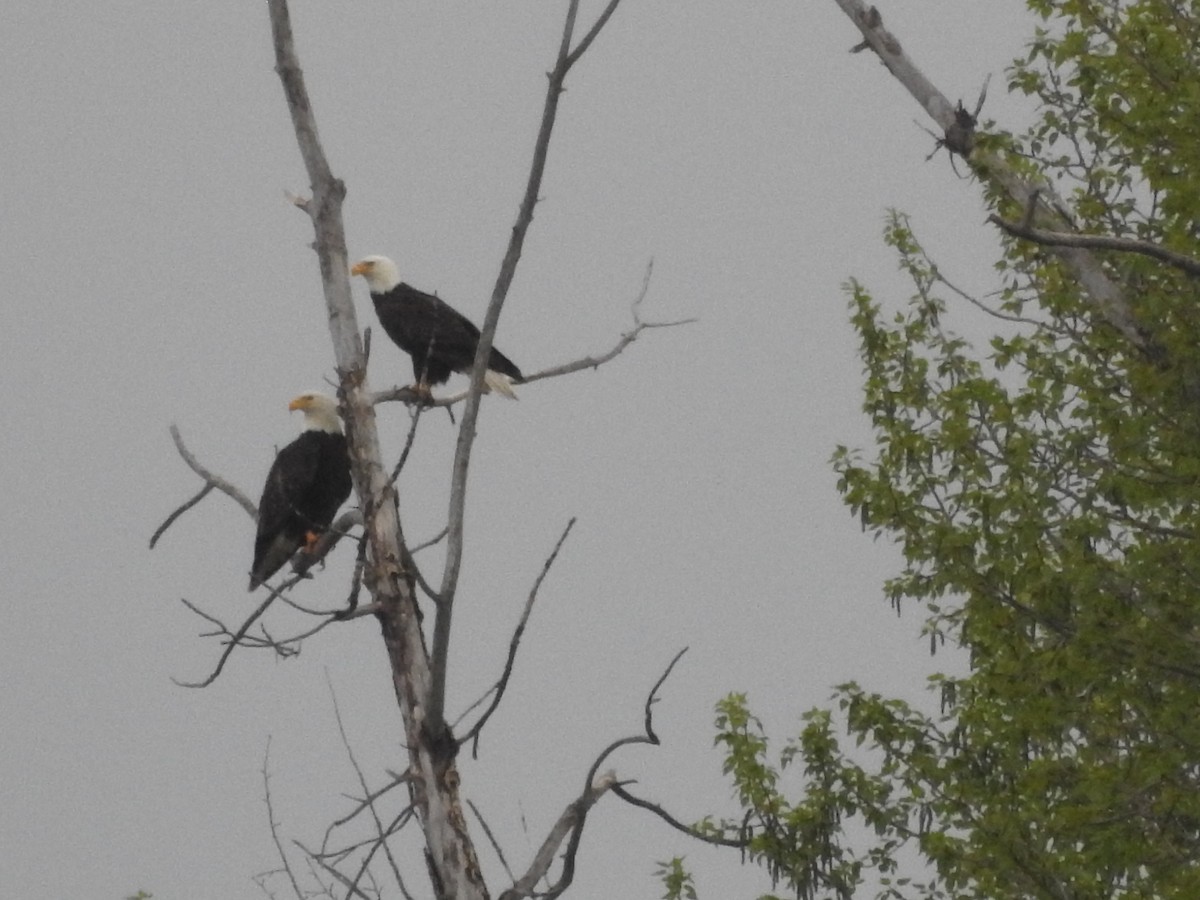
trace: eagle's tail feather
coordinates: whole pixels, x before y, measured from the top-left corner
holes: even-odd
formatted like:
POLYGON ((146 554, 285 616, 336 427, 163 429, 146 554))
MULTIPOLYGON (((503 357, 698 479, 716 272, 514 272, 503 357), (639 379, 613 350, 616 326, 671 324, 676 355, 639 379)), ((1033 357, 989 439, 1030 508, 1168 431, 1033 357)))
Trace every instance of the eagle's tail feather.
POLYGON ((512 382, 508 376, 490 369, 485 372, 484 379, 484 383, 487 389, 495 392, 511 399, 518 399, 516 394, 512 386, 512 382))

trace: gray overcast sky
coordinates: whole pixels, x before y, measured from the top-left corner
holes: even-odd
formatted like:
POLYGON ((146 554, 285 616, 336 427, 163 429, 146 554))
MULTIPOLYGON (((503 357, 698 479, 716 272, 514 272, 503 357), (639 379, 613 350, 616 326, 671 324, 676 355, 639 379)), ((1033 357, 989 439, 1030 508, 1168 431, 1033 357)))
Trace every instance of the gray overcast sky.
MULTIPOLYGON (((461 710, 493 681, 528 589, 569 516, 580 520, 536 607, 508 700, 485 733, 480 761, 462 761, 464 791, 484 812, 515 867, 522 868, 604 744, 639 730, 645 693, 678 647, 691 646, 655 709, 662 747, 621 753, 615 768, 685 820, 731 809, 712 744, 712 704, 729 690, 742 690, 780 741, 842 679, 917 699, 930 666, 915 608, 899 620, 880 597, 895 551, 864 536, 837 497, 828 459, 836 444, 866 445, 858 361, 841 283, 855 275, 893 306, 910 293, 880 237, 886 207, 904 208, 946 272, 972 291, 990 290, 994 244, 975 185, 957 178, 914 121, 924 117, 873 57, 847 54, 858 34, 831 0, 626 2, 569 80, 536 217, 497 341, 528 372, 607 349, 626 328, 647 260, 655 260, 646 318, 699 317, 698 324, 649 334, 606 368, 524 388, 519 403, 485 402, 472 477, 467 555, 457 611, 450 704, 461 710)), ((263 897, 250 876, 275 865, 259 773, 269 736, 274 806, 282 834, 312 845, 358 790, 336 732, 328 678, 363 767, 376 785, 404 760, 379 630, 370 618, 325 631, 290 662, 241 651, 212 688, 193 692, 171 684, 205 675, 218 652, 180 596, 234 622, 256 602, 244 592, 254 526, 223 496, 205 500, 148 552, 152 529, 200 485, 174 452, 166 427, 175 421, 200 459, 257 498, 273 449, 296 434, 286 401, 332 375, 332 359, 308 221, 283 199, 307 186, 273 65, 265 4, 217 0, 196 4, 8 0, 0 11, 0 274, 5 306, 0 365, 7 403, 0 476, 5 612, 0 648, 0 895, 25 898, 118 898, 144 887, 161 900, 263 897)), ((328 156, 349 189, 345 210, 351 254, 388 253, 406 277, 480 321, 521 195, 564 4, 535 1, 296 3, 293 25, 328 156)), ((885 21, 937 86, 972 103, 986 75, 996 75, 986 112, 1013 128, 1023 113, 1003 92, 1002 71, 1034 26, 1019 2, 881 3, 885 21)), ((754 896, 766 883, 732 854, 701 849, 613 799, 592 813, 572 898, 658 897, 653 863, 683 852, 699 869, 704 897, 754 896)), ((410 537, 432 536, 443 524, 454 429, 443 415, 427 416, 402 482, 402 510, 410 537)), ((299 597, 326 607, 344 598, 351 565, 345 546, 299 597)), ((409 361, 380 339, 370 362, 374 387, 408 382, 409 361)), ((398 453, 408 416, 396 406, 380 411, 387 453, 398 453)), ((476 834, 493 889, 504 885, 493 855, 476 834)), ((410 854, 408 883, 427 897, 424 869, 410 854)), ((361 325, 376 325, 363 285, 356 284, 361 325)), ((270 626, 280 635, 301 624, 281 615, 270 626)))

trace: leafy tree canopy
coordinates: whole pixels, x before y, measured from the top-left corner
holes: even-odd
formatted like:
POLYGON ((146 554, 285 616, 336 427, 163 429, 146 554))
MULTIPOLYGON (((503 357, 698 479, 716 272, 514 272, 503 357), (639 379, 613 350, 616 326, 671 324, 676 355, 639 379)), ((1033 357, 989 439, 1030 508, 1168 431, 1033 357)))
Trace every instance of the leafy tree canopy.
MULTIPOLYGON (((1145 343, 1135 346, 1105 320, 1069 268, 1043 246, 1007 237, 997 267, 1004 287, 987 306, 997 325, 987 347, 973 346, 944 326, 948 303, 965 304, 923 249, 903 214, 892 214, 886 237, 916 288, 904 310, 894 314, 853 281, 848 293, 865 369, 865 410, 874 426, 875 447, 861 451, 839 448, 833 458, 845 500, 871 533, 897 540, 905 563, 885 587, 892 604, 921 604, 930 642, 964 648, 970 674, 934 676, 941 712, 934 716, 850 683, 837 687, 833 709, 808 712, 800 735, 775 754, 740 695, 719 704, 716 737, 746 817, 706 828, 749 838, 749 854, 798 897, 1143 898, 1200 898, 1200 323, 1200 281, 1177 267, 1131 251, 1091 250, 1128 305, 1145 343), (803 773, 801 799, 790 800, 780 788, 781 770, 790 766, 803 773)), ((1042 25, 1009 74, 1009 88, 1037 101, 1038 121, 1022 136, 982 129, 976 146, 1020 171, 1043 177, 1069 202, 1073 233, 1135 238, 1196 258, 1200 223, 1200 3, 1163 0, 1029 0, 1042 25)), ((977 150, 970 163, 996 214, 1016 222, 1024 213, 993 181, 977 150)))

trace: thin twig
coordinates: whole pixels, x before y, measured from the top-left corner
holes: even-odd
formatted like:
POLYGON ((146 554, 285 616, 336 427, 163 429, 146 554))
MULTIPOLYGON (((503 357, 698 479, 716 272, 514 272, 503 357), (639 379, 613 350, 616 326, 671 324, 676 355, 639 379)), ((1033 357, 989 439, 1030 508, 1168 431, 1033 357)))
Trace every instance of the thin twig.
MULTIPOLYGON (((445 726, 445 692, 453 603, 462 562, 467 478, 485 372, 502 308, 522 254, 526 234, 532 221, 544 173, 559 101, 567 74, 580 55, 572 56, 570 48, 579 2, 571 0, 568 7, 556 64, 549 76, 542 116, 525 191, 484 320, 472 368, 469 392, 459 429, 452 471, 448 521, 449 532, 442 580, 438 593, 443 600, 436 611, 431 658, 432 683, 426 712, 429 725, 436 734, 445 726)), ((617 4, 613 1, 587 35, 588 44, 611 15, 617 4)))
POLYGON ((722 836, 705 833, 683 823, 676 819, 660 806, 630 794, 625 788, 623 783, 613 784, 611 789, 614 794, 632 805, 649 811, 656 815, 673 828, 691 837, 711 844, 736 848, 746 848, 749 844, 748 840, 728 838, 722 836))
POLYGON ((422 543, 415 546, 410 550, 410 554, 415 554, 423 550, 435 545, 445 538, 447 534, 447 529, 443 528, 436 535, 422 543))
MULTIPOLYGON (((204 688, 213 683, 220 674, 233 651, 240 643, 253 624, 266 610, 276 598, 277 592, 268 586, 270 592, 268 596, 244 622, 237 632, 231 633, 231 637, 211 674, 201 682, 186 682, 180 681, 172 676, 172 680, 177 686, 191 688, 204 688)), ((215 622, 213 618, 203 613, 186 599, 180 600, 189 608, 208 619, 215 622)))
POLYGON ((214 486, 211 482, 206 482, 204 487, 193 497, 184 503, 169 515, 163 523, 156 529, 149 542, 149 548, 153 549, 159 539, 178 517, 202 501, 207 494, 213 490, 214 486))
POLYGON ((576 62, 587 50, 616 10, 620 0, 611 0, 607 6, 574 50, 569 53, 567 57, 568 68, 576 62))
POLYGON ((403 449, 389 479, 389 484, 395 484, 408 458, 414 443, 416 433, 420 418, 425 406, 421 404, 417 404, 410 407, 411 423, 403 449))
POLYGON ((348 813, 340 818, 335 820, 328 826, 322 846, 326 847, 333 831, 337 828, 347 825, 371 804, 399 786, 409 784, 412 780, 411 774, 406 772, 398 774, 389 772, 391 780, 382 787, 368 794, 365 798, 356 801, 356 806, 348 813))
POLYGON ((361 767, 358 763, 344 725, 335 691, 327 669, 325 675, 333 707, 337 726, 346 754, 357 777, 365 798, 365 808, 369 810, 376 829, 378 843, 365 857, 356 876, 351 883, 351 889, 356 888, 366 870, 377 847, 382 846, 395 877, 405 895, 408 896, 401 877, 397 863, 386 840, 387 836, 374 804, 374 799, 361 767))
POLYGON ((511 881, 515 882, 516 879, 494 834, 484 818, 476 806, 472 801, 466 800, 467 804, 481 826, 490 842, 493 849, 511 881))
POLYGON ((576 521, 574 516, 568 522, 550 554, 547 558, 529 593, 521 616, 510 640, 508 654, 503 672, 499 680, 478 700, 466 709, 455 725, 490 694, 493 700, 478 720, 459 740, 460 746, 472 741, 472 757, 477 759, 478 749, 478 739, 483 727, 498 707, 503 697, 514 667, 517 651, 541 585, 549 572, 576 521))
POLYGON ((169 430, 178 452, 188 466, 207 483, 236 501, 247 513, 253 520, 257 520, 257 506, 240 490, 225 479, 211 472, 198 461, 184 443, 177 425, 171 424, 169 430))
POLYGON ((649 693, 644 706, 644 734, 619 739, 611 743, 597 758, 588 773, 588 779, 589 783, 594 780, 600 767, 613 752, 621 747, 633 744, 648 744, 656 746, 660 745, 660 740, 653 729, 652 718, 652 706, 658 701, 657 694, 659 689, 669 676, 675 666, 689 648, 685 647, 675 655, 649 693))
POLYGON ((269 755, 272 738, 268 737, 262 769, 265 798, 268 814, 270 832, 283 866, 283 870, 287 875, 296 896, 297 900, 306 900, 305 895, 300 888, 278 835, 278 826, 274 816, 270 790, 269 771, 269 755))
POLYGON ((317 865, 347 889, 347 897, 355 896, 364 900, 375 900, 353 885, 351 879, 339 872, 334 866, 327 862, 318 854, 314 853, 297 840, 292 841, 298 847, 317 865))

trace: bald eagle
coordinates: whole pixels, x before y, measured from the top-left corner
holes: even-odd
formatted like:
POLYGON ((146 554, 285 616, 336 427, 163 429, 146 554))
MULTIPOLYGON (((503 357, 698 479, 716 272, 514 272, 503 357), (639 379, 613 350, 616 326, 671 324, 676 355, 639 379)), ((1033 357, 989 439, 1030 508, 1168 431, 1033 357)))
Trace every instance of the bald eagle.
POLYGON ((341 504, 348 498, 352 487, 347 442, 342 432, 335 399, 321 393, 309 392, 296 397, 289 405, 289 411, 302 410, 305 418, 304 429, 296 439, 279 451, 270 469, 260 502, 257 530, 249 587, 252 591, 273 575, 303 546, 307 551, 328 527, 341 504))
MULTIPOLYGON (((480 333, 477 327, 438 297, 418 290, 400 281, 396 264, 386 256, 367 256, 352 266, 351 274, 365 276, 379 320, 388 336, 403 350, 411 356, 417 393, 428 397, 430 386, 445 383, 452 372, 469 373, 478 345, 480 333)), ((519 368, 494 346, 490 353, 484 379, 486 388, 515 399, 512 383, 524 380, 519 368)))

